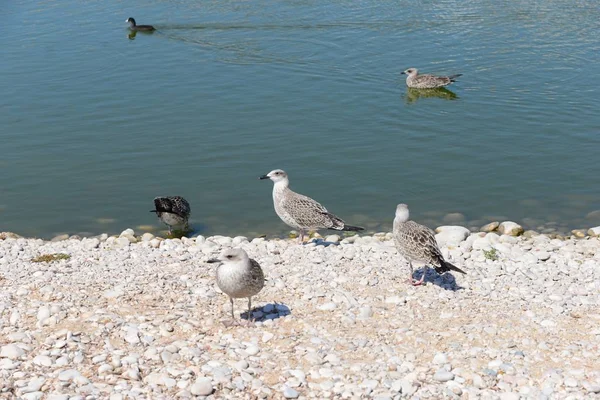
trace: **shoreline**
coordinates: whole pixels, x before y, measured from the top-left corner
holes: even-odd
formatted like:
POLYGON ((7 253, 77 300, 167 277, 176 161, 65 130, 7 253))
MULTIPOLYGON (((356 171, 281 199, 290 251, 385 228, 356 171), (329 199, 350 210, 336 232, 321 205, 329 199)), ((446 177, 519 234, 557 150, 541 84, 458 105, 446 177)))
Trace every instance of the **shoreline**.
MULTIPOLYGON (((563 240, 573 237, 577 238, 594 237, 600 236, 600 225, 587 228, 581 228, 573 229, 568 232, 563 232, 553 228, 541 229, 527 229, 515 222, 509 221, 491 221, 479 227, 467 224, 455 223, 450 219, 448 223, 432 228, 437 234, 442 227, 455 226, 467 229, 470 233, 493 232, 501 234, 504 233, 499 230, 500 225, 505 224, 509 224, 518 230, 513 236, 525 235, 527 237, 542 235, 546 235, 552 239, 557 238, 563 240)), ((89 235, 71 234, 65 233, 56 235, 51 238, 35 237, 30 237, 22 236, 14 232, 0 232, 0 240, 9 237, 14 238, 37 239, 45 241, 58 241, 70 239, 102 238, 115 237, 120 237, 125 231, 129 232, 133 235, 141 238, 145 233, 164 240, 170 238, 180 238, 184 236, 191 239, 200 236, 204 237, 221 236, 229 237, 228 235, 222 235, 218 234, 210 235, 204 234, 202 230, 192 230, 184 235, 171 237, 165 236, 160 236, 161 233, 166 233, 166 229, 153 229, 155 226, 147 225, 141 225, 136 227, 137 231, 133 228, 127 228, 119 234, 102 233, 89 235)), ((371 227, 366 228, 362 233, 356 232, 347 233, 331 230, 323 230, 319 232, 314 232, 310 237, 321 238, 334 235, 342 236, 350 236, 356 234, 360 236, 370 236, 379 235, 391 231, 391 225, 390 229, 378 230, 371 227)), ((245 237, 251 236, 273 240, 294 238, 297 232, 292 231, 278 230, 282 234, 269 235, 265 234, 247 235, 238 235, 230 237, 245 237)))
MULTIPOLYGON (((600 399, 599 341, 600 337, 600 237, 550 239, 547 235, 507 235, 521 230, 505 222, 504 232, 472 233, 460 226, 442 227, 437 237, 445 257, 468 273, 438 275, 429 269, 423 287, 407 285, 408 270, 397 254, 390 232, 366 236, 325 235, 325 241, 301 246, 293 240, 216 236, 161 240, 148 233, 138 236, 129 228, 119 235, 49 241, 11 237, 0 242, 0 398, 69 400, 75 396, 112 399, 138 398, 265 399, 296 398, 387 399, 420 398, 560 399, 579 398, 600 399), (240 247, 261 264, 266 277, 265 288, 252 299, 254 324, 225 327, 231 304, 216 285, 213 266, 205 261, 230 246, 240 247)), ((234 301, 237 319, 245 312, 246 300, 234 301)))

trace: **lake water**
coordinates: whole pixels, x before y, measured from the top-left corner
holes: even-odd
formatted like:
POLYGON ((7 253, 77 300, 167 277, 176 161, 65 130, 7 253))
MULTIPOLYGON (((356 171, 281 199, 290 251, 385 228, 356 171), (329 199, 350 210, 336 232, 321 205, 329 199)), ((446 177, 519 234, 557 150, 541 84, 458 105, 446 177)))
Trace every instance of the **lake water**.
POLYGON ((145 2, 60 0, 56 1, 12 0, 0 5, 1 62, 0 66, 0 230, 47 238, 60 233, 112 233, 146 224, 163 229, 150 211, 156 195, 182 195, 191 202, 194 227, 203 234, 281 234, 289 230, 273 213, 270 183, 257 178, 275 168, 287 170, 294 190, 314 198, 351 224, 362 224, 373 230, 390 230, 397 202, 408 203, 414 219, 433 227, 442 224, 447 213, 463 213, 467 227, 496 219, 511 219, 531 228, 555 228, 562 230, 600 225, 600 176, 600 37, 598 0, 562 1, 289 1, 255 2, 156 0, 145 2), (434 74, 464 74, 450 91, 435 95, 408 91, 401 71, 411 67, 434 74), (139 24, 153 24, 159 31, 129 38, 125 18, 134 17, 139 24))

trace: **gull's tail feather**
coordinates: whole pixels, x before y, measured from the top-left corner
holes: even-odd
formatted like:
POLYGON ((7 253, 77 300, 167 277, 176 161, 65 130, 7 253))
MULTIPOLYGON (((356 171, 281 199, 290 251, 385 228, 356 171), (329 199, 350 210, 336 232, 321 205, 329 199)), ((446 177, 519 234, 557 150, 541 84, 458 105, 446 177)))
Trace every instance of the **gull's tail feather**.
POLYGON ((453 74, 455 75, 451 75, 447 77, 449 78, 451 82, 455 82, 457 78, 463 75, 464 74, 453 74))
POLYGON ((345 231, 361 231, 365 229, 362 227, 348 225, 344 225, 344 227, 340 230, 345 231))
POLYGON ((440 265, 435 267, 436 272, 440 274, 442 274, 446 272, 453 271, 459 272, 463 274, 466 274, 466 272, 462 270, 450 263, 446 261, 442 258, 440 257, 439 259, 440 265))
POLYGON ((322 213, 329 217, 332 224, 328 229, 331 229, 343 231, 360 231, 364 230, 364 228, 355 226, 348 225, 347 226, 343 220, 333 214, 329 213, 322 213))

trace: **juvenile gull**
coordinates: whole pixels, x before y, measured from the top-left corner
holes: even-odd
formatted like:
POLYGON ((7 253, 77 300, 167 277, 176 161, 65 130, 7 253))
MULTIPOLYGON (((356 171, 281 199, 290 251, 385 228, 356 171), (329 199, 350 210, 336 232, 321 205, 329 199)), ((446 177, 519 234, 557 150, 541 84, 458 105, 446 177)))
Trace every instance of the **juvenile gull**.
POLYGON ((260 179, 269 179, 274 182, 273 191, 273 200, 276 213, 284 223, 300 232, 300 242, 303 242, 304 234, 307 230, 327 229, 331 229, 343 231, 360 231, 365 229, 361 227, 347 225, 343 220, 333 214, 329 213, 326 208, 316 201, 306 196, 297 193, 289 189, 289 181, 287 173, 281 169, 276 169, 260 177, 260 179))
POLYGON ((440 88, 448 85, 454 82, 462 74, 458 74, 447 76, 436 76, 428 74, 419 75, 418 69, 414 68, 409 68, 400 74, 407 74, 406 83, 409 88, 423 89, 427 89, 440 88))
POLYGON ((425 278, 427 265, 433 266, 436 272, 440 274, 450 271, 456 271, 465 274, 465 272, 450 263, 445 261, 436 241, 434 231, 427 227, 419 224, 413 221, 409 221, 409 210, 407 204, 398 204, 393 225, 393 234, 396 246, 399 252, 407 260, 410 270, 410 281, 412 285, 417 286, 422 284, 425 278), (418 281, 413 280, 413 271, 412 262, 426 263, 421 279, 418 281))
POLYGON ((209 263, 220 263, 217 267, 216 273, 217 285, 223 292, 229 296, 231 304, 231 313, 233 321, 235 323, 234 306, 234 298, 248 298, 248 323, 250 323, 251 313, 251 297, 259 293, 264 285, 264 274, 258 262, 249 258, 247 254, 243 249, 237 248, 223 250, 218 258, 208 260, 209 263))
POLYGON ((166 197, 157 197, 154 199, 155 209, 149 212, 155 212, 159 219, 168 226, 169 234, 171 234, 172 226, 183 226, 185 230, 189 229, 188 225, 188 221, 191 211, 189 203, 181 196, 170 196, 166 197))

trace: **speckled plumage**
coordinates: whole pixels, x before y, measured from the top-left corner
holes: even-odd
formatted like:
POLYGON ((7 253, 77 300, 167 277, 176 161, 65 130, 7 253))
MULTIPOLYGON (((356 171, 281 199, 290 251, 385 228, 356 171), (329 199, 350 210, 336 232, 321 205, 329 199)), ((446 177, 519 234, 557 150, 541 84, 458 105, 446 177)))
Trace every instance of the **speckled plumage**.
MULTIPOLYGON (((404 204, 399 204, 396 210, 396 214, 393 225, 393 235, 398 252, 406 259, 409 265, 412 283, 412 262, 418 262, 433 266, 436 271, 440 274, 453 270, 464 274, 465 272, 445 260, 440 250, 436 240, 434 231, 425 226, 409 220, 409 212, 408 207, 404 204)), ((425 270, 422 279, 418 284, 422 283, 425 274, 425 270)))
POLYGON ((456 78, 463 74, 458 74, 447 76, 437 76, 428 74, 424 74, 420 75, 417 68, 410 68, 405 71, 401 73, 408 75, 406 79, 406 84, 409 88, 424 89, 429 89, 440 88, 448 85, 455 82, 456 78))
POLYGON ((273 193, 274 208, 277 214, 284 223, 291 227, 300 231, 300 239, 302 240, 304 232, 309 230, 326 229, 331 229, 343 231, 358 231, 365 228, 348 225, 341 219, 335 215, 328 212, 326 208, 316 201, 311 198, 297 193, 289 189, 289 180, 287 174, 282 170, 273 170, 268 174, 261 177, 261 179, 270 179, 274 182, 273 193))
POLYGON ((220 263, 216 270, 216 278, 218 287, 230 297, 232 318, 235 320, 233 298, 248 298, 248 319, 250 319, 251 307, 251 297, 259 293, 262 289, 264 285, 264 274, 258 262, 249 258, 247 254, 243 249, 237 248, 224 250, 218 258, 209 260, 208 263, 220 263))
POLYGON ((189 217, 191 213, 191 209, 189 204, 182 196, 170 196, 166 197, 157 197, 154 199, 155 209, 149 212, 155 212, 159 219, 168 226, 170 233, 173 226, 177 226, 181 225, 187 228, 189 217))

